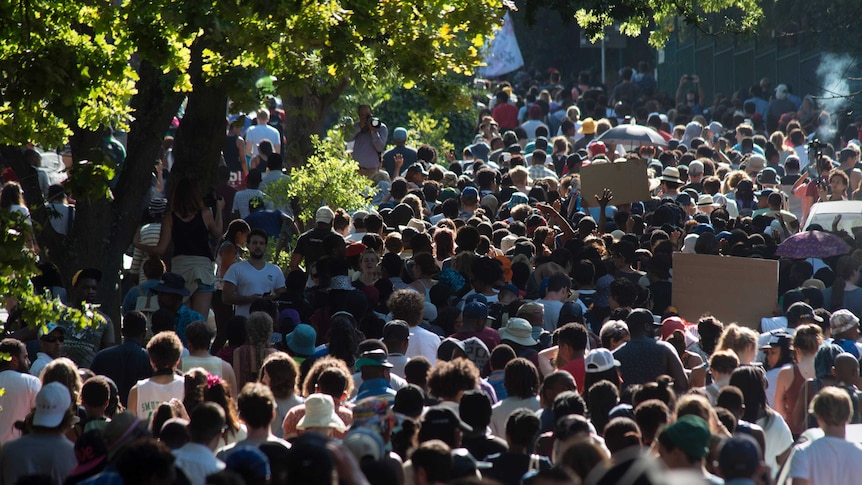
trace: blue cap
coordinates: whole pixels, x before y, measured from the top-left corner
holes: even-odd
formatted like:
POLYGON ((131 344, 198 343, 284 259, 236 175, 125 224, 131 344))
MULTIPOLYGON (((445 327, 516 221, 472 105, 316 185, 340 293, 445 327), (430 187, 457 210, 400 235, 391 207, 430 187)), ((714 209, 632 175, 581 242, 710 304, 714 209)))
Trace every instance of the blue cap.
POLYGON ((238 472, 241 476, 251 476, 262 479, 268 479, 270 476, 270 465, 268 457, 262 451, 256 447, 248 446, 239 446, 230 451, 225 460, 226 469, 238 472))
POLYGON ((464 298, 465 305, 475 301, 488 305, 488 301, 484 294, 478 293, 474 293, 469 295, 464 298))
POLYGON ((720 231, 716 236, 717 240, 728 239, 732 236, 731 232, 727 231, 720 231))
POLYGON ((471 186, 466 186, 462 191, 461 196, 464 197, 472 197, 478 199, 479 195, 478 191, 475 187, 471 186))
POLYGON ((393 141, 406 141, 407 139, 407 131, 405 128, 401 127, 397 127, 393 132, 393 136, 392 137, 393 141))
POLYGON ((518 191, 511 194, 509 201, 507 203, 510 210, 517 205, 522 204, 528 204, 529 202, 528 196, 522 192, 518 191))
POLYGON ((696 234, 701 235, 708 232, 713 233, 714 233, 714 228, 711 224, 705 223, 700 223, 695 227, 694 231, 696 234))
POLYGON ((483 303, 476 301, 465 304, 463 311, 463 317, 466 318, 483 319, 488 318, 488 307, 483 303))

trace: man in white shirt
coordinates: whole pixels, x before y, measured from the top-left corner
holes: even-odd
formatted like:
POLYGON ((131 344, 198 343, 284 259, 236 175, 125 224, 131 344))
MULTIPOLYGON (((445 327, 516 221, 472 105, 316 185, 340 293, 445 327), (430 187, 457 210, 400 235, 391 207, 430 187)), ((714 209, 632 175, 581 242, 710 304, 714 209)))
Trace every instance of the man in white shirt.
POLYGON ((285 290, 285 281, 284 274, 278 266, 264 261, 268 240, 268 236, 266 232, 260 229, 253 229, 249 235, 247 245, 249 252, 249 260, 232 265, 224 276, 223 301, 228 304, 236 305, 235 315, 248 316, 251 304, 259 299, 268 298, 281 293, 285 290))
POLYGON ((790 475, 793 485, 806 485, 816 483, 832 484, 849 483, 857 483, 862 472, 862 445, 846 440, 846 426, 850 421, 853 414, 853 404, 846 390, 838 387, 826 387, 817 394, 812 401, 811 408, 820 428, 824 433, 823 437, 797 445, 791 460, 790 475))
POLYGON ((269 111, 265 109, 260 109, 257 113, 257 125, 252 126, 247 130, 245 140, 246 144, 245 148, 246 156, 250 159, 258 154, 258 145, 261 141, 266 140, 270 141, 273 147, 273 153, 281 153, 281 138, 278 130, 269 125, 269 111))
POLYGON ((27 415, 35 406, 36 397, 41 387, 40 380, 27 373, 30 363, 25 345, 17 339, 9 338, 0 341, 0 353, 9 355, 9 360, 0 360, 0 388, 5 391, 0 397, 0 405, 3 409, 0 413, 0 444, 4 444, 13 439, 20 437, 21 433, 14 426, 15 422, 24 420, 27 415))
POLYGON ((196 406, 191 414, 188 429, 192 441, 173 452, 176 459, 175 464, 185 475, 191 485, 205 485, 207 476, 225 469, 225 464, 215 456, 214 452, 222 437, 226 423, 224 412, 220 406, 211 402, 205 402, 196 406))
POLYGON ((420 326, 422 321, 425 304, 425 297, 412 289, 401 289, 394 292, 390 298, 388 305, 392 315, 392 320, 402 320, 407 322, 409 326, 408 346, 405 355, 409 358, 422 355, 429 359, 432 365, 436 362, 437 350, 441 341, 438 335, 425 329, 420 326))

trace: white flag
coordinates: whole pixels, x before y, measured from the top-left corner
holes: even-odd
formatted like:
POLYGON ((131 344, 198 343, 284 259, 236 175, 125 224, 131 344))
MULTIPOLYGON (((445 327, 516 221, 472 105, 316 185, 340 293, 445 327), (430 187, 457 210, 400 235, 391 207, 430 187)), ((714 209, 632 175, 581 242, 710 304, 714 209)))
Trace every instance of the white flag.
POLYGON ((502 26, 495 32, 495 36, 490 45, 486 44, 484 51, 484 61, 487 65, 479 70, 483 77, 494 77, 501 76, 516 70, 522 67, 524 63, 511 20, 508 11, 504 17, 502 26))

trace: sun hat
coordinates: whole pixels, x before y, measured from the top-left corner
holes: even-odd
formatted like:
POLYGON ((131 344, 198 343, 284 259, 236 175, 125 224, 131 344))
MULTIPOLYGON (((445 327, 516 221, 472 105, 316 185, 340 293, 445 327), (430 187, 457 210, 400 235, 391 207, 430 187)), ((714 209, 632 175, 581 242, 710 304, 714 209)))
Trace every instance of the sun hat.
POLYGON ((662 174, 659 180, 677 183, 681 184, 684 183, 680 179, 680 173, 678 168, 674 167, 665 167, 662 172, 662 174))
POLYGON ((38 393, 35 402, 36 404, 32 422, 34 426, 53 428, 59 426, 69 411, 71 404, 71 396, 68 388, 59 382, 52 382, 44 385, 38 393))
POLYGON ((718 207, 718 204, 714 200, 713 196, 708 194, 703 194, 698 197, 697 206, 700 207, 704 207, 709 206, 714 207, 718 207))
POLYGON ((532 325, 525 319, 517 317, 513 317, 508 320, 505 327, 501 328, 499 332, 501 340, 507 340, 526 346, 533 346, 538 343, 532 336, 532 325))
POLYGON ((593 118, 589 117, 582 120, 581 125, 577 132, 580 134, 594 134, 596 131, 596 122, 593 118))
POLYGON ((316 330, 310 325, 302 323, 295 327, 293 331, 285 336, 285 341, 287 346, 290 351, 298 355, 305 356, 310 356, 314 353, 316 338, 316 330))
POLYGON ((619 361, 615 359, 611 351, 604 348, 599 348, 590 351, 585 358, 585 369, 586 373, 597 373, 604 372, 613 368, 621 365, 619 361))
POLYGON ((362 353, 355 363, 356 370, 360 370, 364 367, 380 367, 393 368, 392 364, 388 362, 388 357, 386 351, 379 349, 374 349, 362 353))
POLYGON ((334 403, 332 397, 326 394, 318 393, 310 395, 305 402, 305 414, 300 420, 297 425, 297 429, 304 430, 310 428, 332 428, 338 431, 346 431, 347 427, 339 416, 335 412, 334 403))

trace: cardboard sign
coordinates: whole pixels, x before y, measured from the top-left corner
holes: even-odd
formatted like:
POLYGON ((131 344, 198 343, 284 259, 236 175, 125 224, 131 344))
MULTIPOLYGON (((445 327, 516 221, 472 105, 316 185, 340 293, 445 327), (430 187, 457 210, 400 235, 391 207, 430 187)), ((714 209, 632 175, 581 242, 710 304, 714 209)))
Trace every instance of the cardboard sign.
POLYGON ((710 313, 726 324, 735 323, 757 330, 762 317, 771 317, 777 303, 779 263, 775 260, 770 260, 695 254, 673 253, 673 272, 672 303, 682 317, 689 322, 696 322, 704 313, 710 313))
POLYGON ((597 206, 595 195, 601 196, 603 189, 607 188, 611 190, 613 195, 612 205, 616 205, 649 200, 650 196, 646 161, 642 159, 635 159, 624 162, 592 164, 581 168, 581 189, 583 204, 587 206, 597 206))

